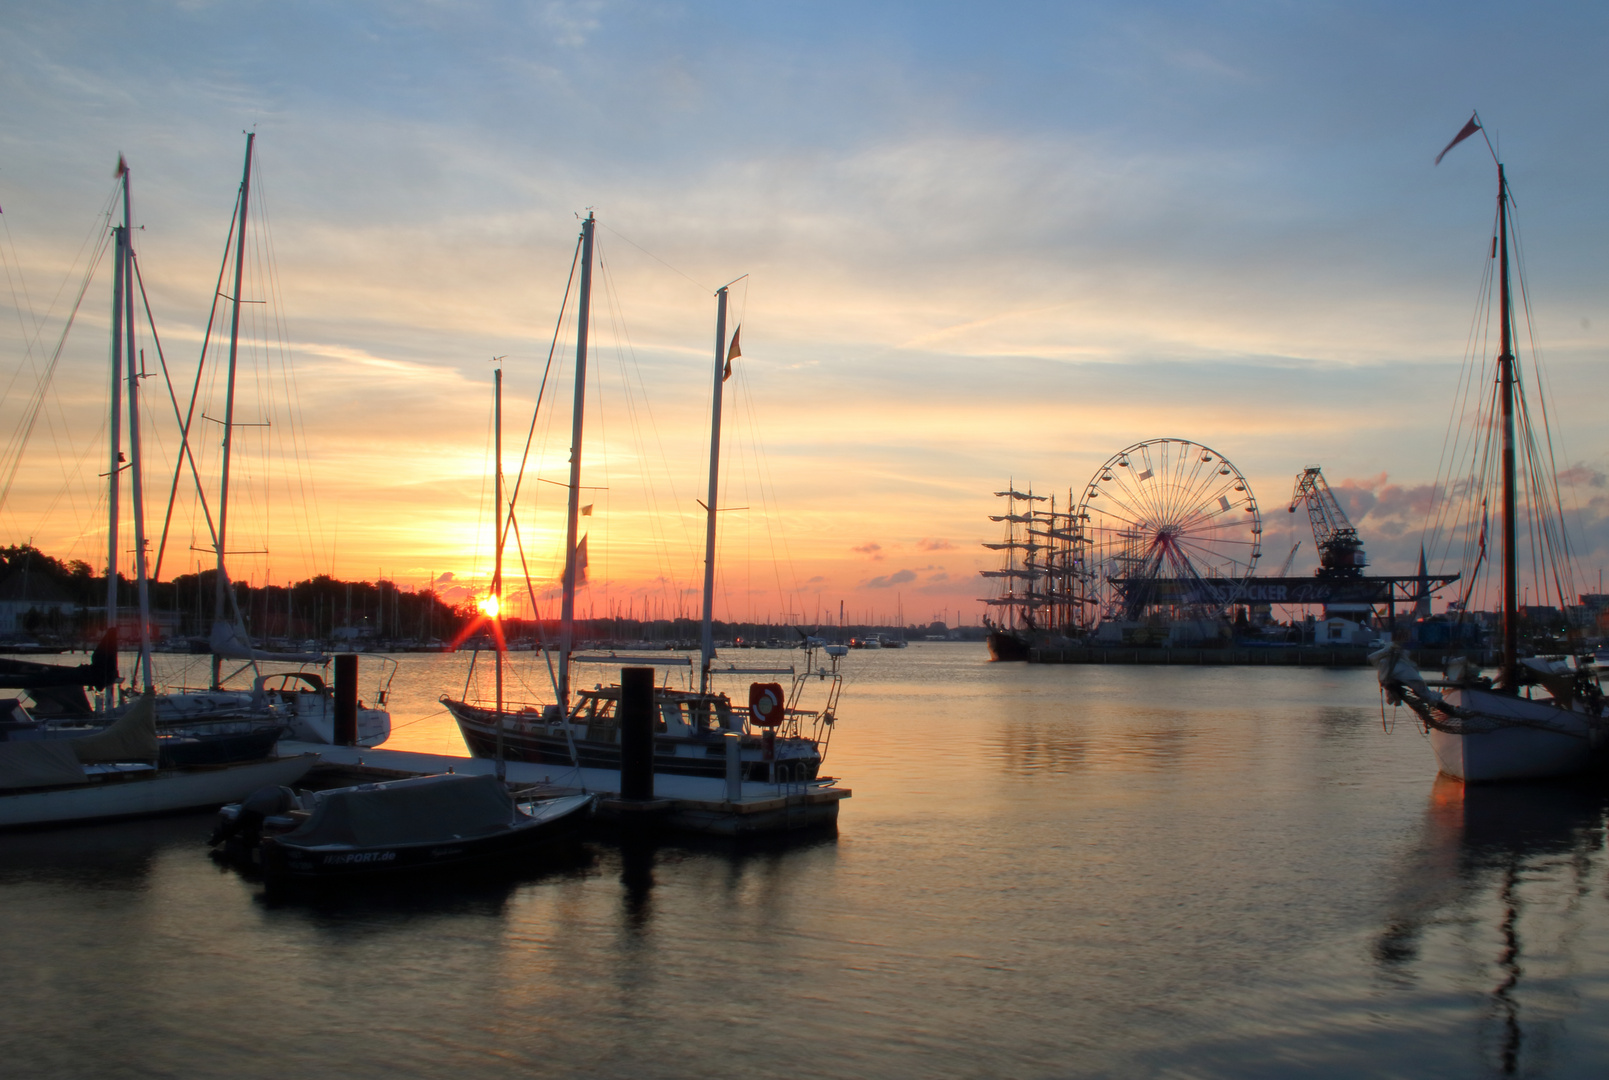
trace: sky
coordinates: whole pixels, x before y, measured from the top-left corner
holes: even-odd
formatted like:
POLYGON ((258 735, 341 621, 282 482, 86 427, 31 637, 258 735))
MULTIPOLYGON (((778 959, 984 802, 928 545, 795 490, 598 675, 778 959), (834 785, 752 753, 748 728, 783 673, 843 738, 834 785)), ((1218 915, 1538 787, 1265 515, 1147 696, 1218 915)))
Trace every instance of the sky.
MULTIPOLYGON (((85 242, 103 234, 118 153, 130 164, 140 269, 180 396, 189 398, 240 174, 245 130, 256 131, 258 235, 247 322, 273 330, 242 400, 242 441, 264 452, 233 481, 230 572, 261 584, 318 574, 483 588, 490 556, 489 443, 493 356, 505 371, 505 471, 514 473, 551 347, 556 353, 518 512, 534 589, 549 597, 561 557, 574 319, 555 336, 581 214, 596 212, 601 253, 584 466, 590 559, 583 611, 664 614, 697 610, 716 289, 728 281, 743 352, 727 390, 717 616, 800 621, 930 619, 976 623, 1006 483, 1075 499, 1106 460, 1136 442, 1171 436, 1213 447, 1246 475, 1263 513, 1265 573, 1303 539, 1292 573, 1314 566, 1305 515, 1286 513, 1296 473, 1321 464, 1382 573, 1415 566, 1483 275, 1494 209, 1495 169, 1479 138, 1432 160, 1476 108, 1508 166, 1524 251, 1534 335, 1547 367, 1552 433, 1586 585, 1609 560, 1609 441, 1602 420, 1609 337, 1605 120, 1609 118, 1609 12, 1590 4, 1152 3, 722 5, 589 3, 6 3, 0 37, 0 237, 8 288, 0 297, 0 427, 13 439, 83 275, 85 242)), ((1 539, 103 563, 108 259, 90 286, 0 517, 1 539)), ((177 440, 165 385, 147 379, 149 514, 163 515, 177 440)), ((164 577, 204 562, 205 527, 194 500, 176 509, 164 577)), ((1456 572, 1459 547, 1444 545, 1431 567, 1456 572)))

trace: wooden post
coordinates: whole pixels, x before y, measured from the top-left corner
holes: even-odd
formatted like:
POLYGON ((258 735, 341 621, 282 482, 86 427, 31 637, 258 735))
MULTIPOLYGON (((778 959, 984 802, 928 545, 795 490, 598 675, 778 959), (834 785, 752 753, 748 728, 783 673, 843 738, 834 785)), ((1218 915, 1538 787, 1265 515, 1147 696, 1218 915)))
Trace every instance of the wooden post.
POLYGON ((334 716, 333 742, 337 745, 355 747, 358 743, 357 723, 358 677, 358 658, 356 654, 340 654, 335 657, 334 716))
POLYGON ((653 668, 621 668, 621 694, 619 708, 621 755, 620 794, 623 799, 647 801, 654 798, 654 695, 655 673, 653 668))

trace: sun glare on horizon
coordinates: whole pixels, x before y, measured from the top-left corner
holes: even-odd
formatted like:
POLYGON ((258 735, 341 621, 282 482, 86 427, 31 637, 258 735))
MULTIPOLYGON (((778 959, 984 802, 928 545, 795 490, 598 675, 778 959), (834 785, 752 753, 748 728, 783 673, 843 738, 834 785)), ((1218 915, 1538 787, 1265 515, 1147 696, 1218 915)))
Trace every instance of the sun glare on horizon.
POLYGON ((500 602, 497 595, 493 594, 480 599, 478 607, 482 614, 489 618, 497 618, 500 611, 500 602))

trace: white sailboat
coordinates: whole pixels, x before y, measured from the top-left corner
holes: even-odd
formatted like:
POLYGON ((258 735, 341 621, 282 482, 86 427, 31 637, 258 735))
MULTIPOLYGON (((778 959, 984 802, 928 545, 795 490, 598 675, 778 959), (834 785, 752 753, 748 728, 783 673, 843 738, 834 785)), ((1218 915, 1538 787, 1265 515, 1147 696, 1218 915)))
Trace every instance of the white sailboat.
MULTIPOLYGON (((1479 460, 1486 461, 1494 448, 1500 461, 1501 657, 1495 678, 1482 678, 1473 665, 1460 664, 1434 690, 1395 645, 1373 654, 1387 699, 1409 705, 1421 720, 1442 772, 1467 783, 1559 777, 1584 772, 1596 763, 1609 738, 1603 693, 1589 664, 1519 657, 1518 506, 1519 469, 1516 452, 1516 403, 1527 457, 1535 452, 1524 402, 1521 372, 1514 351, 1510 278, 1510 200, 1504 167, 1493 152, 1498 178, 1498 222, 1491 252, 1498 261, 1500 348, 1496 369, 1495 416, 1484 416, 1486 437, 1497 441, 1495 447, 1481 449, 1479 460)), ((1545 492, 1538 491, 1532 505, 1532 515, 1558 514, 1545 492)), ((1485 521, 1481 518, 1476 570, 1469 576, 1475 579, 1485 555, 1485 521)), ((1482 129, 1474 116, 1447 149, 1482 129)), ((1551 564, 1560 561, 1565 552, 1545 545, 1539 556, 1551 564)), ((1563 537, 1562 521, 1539 527, 1541 535, 1563 537)), ((1543 463, 1527 461, 1526 475, 1534 487, 1543 463)), ((1562 567, 1552 580, 1568 579, 1562 567)), ((1561 608, 1575 598, 1559 596, 1561 608)))
POLYGON ((312 768, 316 755, 287 758, 260 756, 250 761, 194 767, 160 767, 162 751, 152 673, 149 594, 146 558, 138 353, 134 342, 133 263, 128 169, 120 157, 117 175, 122 187, 124 223, 115 229, 108 496, 108 612, 116 620, 120 498, 123 474, 129 476, 139 623, 139 657, 137 673, 142 692, 120 717, 103 730, 86 736, 0 743, 0 829, 155 814, 219 804, 239 798, 261 786, 293 783, 312 768), (127 380, 128 454, 123 454, 123 381, 127 380))
MULTIPOLYGON (((300 742, 335 743, 335 695, 323 676, 305 671, 263 673, 260 663, 327 665, 329 657, 319 653, 281 653, 258 650, 250 642, 227 569, 227 543, 229 536, 231 467, 234 448, 236 385, 255 133, 248 133, 243 170, 232 231, 235 245, 228 354, 216 526, 207 514, 216 558, 213 622, 210 635, 211 677, 207 688, 164 693, 157 698, 158 724, 283 723, 300 742), (250 689, 232 689, 224 683, 249 669, 254 677, 250 689), (224 672, 225 662, 239 662, 240 668, 227 677, 224 672)), ((357 709, 357 744, 366 747, 382 744, 391 732, 389 712, 373 705, 357 709)), ((178 465, 181 470, 190 456, 187 447, 178 465)), ((376 705, 384 705, 385 688, 381 686, 376 705)))
MULTIPOLYGON (((715 555, 723 383, 736 346, 729 349, 726 328, 728 285, 718 290, 706 534, 698 689, 678 690, 662 686, 655 689, 654 772, 669 774, 720 777, 727 775, 725 733, 739 734, 742 778, 750 781, 812 783, 818 781, 842 683, 835 664, 812 671, 814 651, 808 647, 804 669, 717 667, 713 627, 715 555), (780 682, 751 684, 747 709, 712 687, 714 676, 767 676, 790 679, 786 688, 780 682), (825 684, 825 701, 816 709, 800 706, 808 679, 825 684)), ((673 656, 577 655, 574 649, 585 384, 595 220, 589 212, 580 237, 580 279, 564 574, 554 704, 510 705, 499 699, 493 708, 461 698, 441 697, 474 756, 614 770, 621 768, 619 686, 572 689, 574 663, 657 666, 690 664, 690 658, 673 656)))

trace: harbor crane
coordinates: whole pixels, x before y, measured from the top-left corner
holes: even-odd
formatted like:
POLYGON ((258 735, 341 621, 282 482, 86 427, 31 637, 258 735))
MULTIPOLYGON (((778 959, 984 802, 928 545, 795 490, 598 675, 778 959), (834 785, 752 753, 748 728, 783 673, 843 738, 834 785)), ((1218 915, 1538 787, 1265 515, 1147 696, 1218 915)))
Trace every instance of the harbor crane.
POLYGON ((1315 576, 1326 579, 1348 579, 1361 578, 1368 560, 1357 532, 1345 515, 1324 478, 1319 466, 1312 466, 1297 475, 1289 512, 1293 513, 1305 503, 1321 563, 1315 576))

